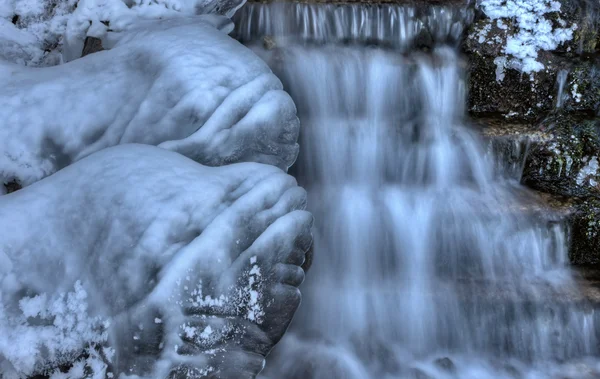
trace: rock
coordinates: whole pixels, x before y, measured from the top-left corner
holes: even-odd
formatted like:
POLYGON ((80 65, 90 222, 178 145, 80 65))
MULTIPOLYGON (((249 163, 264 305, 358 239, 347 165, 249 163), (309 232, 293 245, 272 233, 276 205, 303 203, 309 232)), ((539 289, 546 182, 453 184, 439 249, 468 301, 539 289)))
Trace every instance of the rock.
POLYGON ((522 168, 521 183, 540 191, 540 206, 531 206, 535 203, 530 199, 526 200, 528 211, 554 222, 564 223, 570 228, 569 255, 571 263, 577 265, 591 265, 600 264, 600 200, 600 172, 593 173, 600 160, 600 118, 578 118, 572 115, 553 115, 536 126, 513 124, 505 121, 481 119, 476 121, 482 129, 483 137, 489 141, 490 150, 497 159, 498 164, 504 166, 504 172, 515 178, 519 178, 522 168), (522 155, 523 150, 528 151, 523 162, 522 155))
POLYGON ((305 260, 301 267, 305 272, 309 272, 308 271, 312 265, 314 256, 314 245, 311 245, 307 252, 306 251, 305 260))
POLYGON ((104 50, 103 45, 102 47, 102 42, 99 38, 91 37, 86 37, 84 44, 81 57, 100 51, 104 50))
POLYGON ((517 23, 512 19, 501 19, 493 20, 484 17, 471 25, 463 42, 463 49, 467 56, 470 66, 468 109, 473 115, 500 114, 519 120, 536 121, 546 116, 559 103, 565 111, 595 114, 600 108, 600 64, 597 57, 599 32, 600 18, 599 6, 584 1, 562 0, 561 12, 549 12, 544 17, 552 22, 554 28, 573 28, 573 38, 548 51, 540 50, 537 54, 537 61, 545 67, 539 72, 524 73, 512 67, 514 63, 504 53, 508 38, 520 32, 517 23), (560 103, 556 100, 562 89, 560 103))
POLYGON ((273 36, 264 36, 263 39, 263 47, 267 50, 271 50, 277 47, 277 44, 273 36))
POLYGON ((481 128, 481 132, 487 147, 488 153, 492 155, 495 168, 498 173, 519 181, 521 180, 524 163, 530 146, 542 138, 545 138, 544 134, 528 124, 515 124, 499 119, 479 119, 474 122, 475 126, 481 128))
POLYGON ((558 47, 555 51, 570 56, 594 54, 600 52, 600 3, 596 1, 576 0, 558 0, 561 4, 561 11, 565 20, 578 25, 574 31, 572 40, 558 47))
MULTIPOLYGON (((475 51, 468 56, 469 66, 469 87, 468 108, 471 114, 480 117, 487 114, 501 114, 510 119, 534 121, 543 117, 553 111, 560 95, 562 110, 569 112, 579 112, 589 114, 596 114, 600 109, 600 72, 598 63, 594 61, 589 61, 556 56, 546 52, 541 52, 539 60, 544 64, 545 69, 531 76, 512 69, 500 69, 496 63, 497 55, 486 55, 475 51), (561 75, 565 75, 561 93, 559 93, 561 85, 559 79, 561 75)), ((486 47, 482 50, 488 49, 493 53, 491 48, 486 47)))
POLYGON ((580 120, 570 116, 557 116, 546 119, 538 127, 546 131, 548 138, 534 146, 529 153, 524 165, 522 182, 532 188, 555 195, 584 198, 589 197, 600 197, 600 179, 599 162, 600 150, 599 119, 586 119, 580 120))
POLYGON ((15 192, 21 189, 22 187, 18 181, 16 180, 12 180, 12 181, 5 183, 4 184, 5 189, 7 194, 10 193, 15 192))
POLYGON ((593 265, 600 264, 600 251, 598 248, 600 245, 600 201, 596 199, 589 199, 577 205, 575 213, 570 217, 571 233, 569 253, 569 258, 573 264, 584 265, 593 265))
POLYGON ((495 62, 498 56, 484 55, 478 52, 468 55, 469 69, 469 81, 468 110, 474 116, 482 116, 492 114, 501 114, 508 118, 524 120, 535 120, 543 116, 553 108, 556 82, 558 71, 561 66, 558 62, 552 63, 552 58, 547 56, 543 61, 547 69, 531 77, 513 69, 501 69, 495 62))
POLYGON ((568 73, 564 85, 564 89, 562 99, 562 108, 568 112, 579 112, 591 114, 597 114, 600 110, 600 61, 575 61, 574 65, 565 62, 564 66, 568 73))
POLYGON ((440 369, 441 370, 450 373, 455 373, 456 371, 456 367, 451 359, 447 357, 442 357, 444 358, 439 358, 434 361, 434 365, 440 369))

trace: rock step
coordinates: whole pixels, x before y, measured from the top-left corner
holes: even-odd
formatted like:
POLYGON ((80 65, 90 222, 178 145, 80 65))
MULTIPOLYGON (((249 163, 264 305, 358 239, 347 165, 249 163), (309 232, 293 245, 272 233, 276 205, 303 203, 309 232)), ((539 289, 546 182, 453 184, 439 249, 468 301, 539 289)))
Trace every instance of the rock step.
MULTIPOLYGON (((438 283, 430 285, 427 289, 419 293, 419 298, 430 299, 447 296, 449 289, 455 294, 458 301, 464 304, 488 304, 493 308, 503 304, 560 305, 578 305, 582 307, 600 307, 600 270, 593 267, 580 266, 569 269, 558 269, 553 272, 547 272, 545 279, 523 281, 517 284, 513 278, 492 280, 484 278, 470 278, 464 277, 440 279, 438 283), (558 275, 564 275, 564 280, 557 280, 558 275)), ((409 295, 408 290, 402 290, 396 281, 387 286, 378 283, 372 287, 351 288, 339 287, 330 290, 330 298, 340 299, 344 298, 344 294, 351 293, 357 296, 375 296, 389 299, 390 304, 398 302, 392 299, 406 299, 409 295)))
POLYGON ((572 263, 580 265, 600 264, 600 184, 600 170, 596 167, 600 153, 600 118, 579 118, 564 115, 551 117, 536 125, 530 124, 521 124, 499 119, 478 119, 473 122, 489 142, 492 149, 505 166, 514 168, 513 176, 528 186, 539 191, 539 195, 550 209, 558 209, 570 231, 569 254, 572 263))

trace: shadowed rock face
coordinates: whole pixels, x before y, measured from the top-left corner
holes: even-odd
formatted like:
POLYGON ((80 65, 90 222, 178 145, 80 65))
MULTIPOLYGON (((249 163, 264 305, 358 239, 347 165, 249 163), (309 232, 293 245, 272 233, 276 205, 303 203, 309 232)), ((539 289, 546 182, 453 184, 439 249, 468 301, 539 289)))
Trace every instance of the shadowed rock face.
MULTIPOLYGON (((600 265, 600 252, 598 248, 600 245, 600 201, 597 199, 588 199, 578 204, 575 212, 571 218, 571 236, 570 259, 574 264, 583 265, 600 265)), ((599 275, 595 275, 596 281, 599 275)))
POLYGON ((531 148, 525 161, 522 182, 531 187, 546 192, 558 195, 583 198, 600 196, 600 172, 598 168, 598 157, 600 153, 600 122, 596 119, 577 119, 572 117, 560 116, 549 118, 539 125, 549 137, 545 141, 541 141, 531 148))

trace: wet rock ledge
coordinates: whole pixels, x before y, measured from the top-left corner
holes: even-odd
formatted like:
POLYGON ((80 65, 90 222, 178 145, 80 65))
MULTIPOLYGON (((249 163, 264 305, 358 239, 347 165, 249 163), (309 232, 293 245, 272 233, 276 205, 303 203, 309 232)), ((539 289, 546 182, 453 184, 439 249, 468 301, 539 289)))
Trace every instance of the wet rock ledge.
POLYGON ((600 265, 600 2, 581 0, 561 0, 560 12, 550 12, 544 15, 554 28, 571 27, 572 38, 552 49, 539 51, 537 60, 544 68, 530 74, 506 64, 507 39, 520 31, 516 19, 491 19, 482 12, 477 12, 474 22, 469 27, 463 41, 463 51, 469 63, 469 87, 468 108, 471 116, 495 142, 496 149, 507 163, 516 167, 518 179, 528 187, 551 196, 554 202, 568 211, 565 218, 570 228, 570 260, 575 265, 600 265), (511 128, 506 126, 512 124, 521 125, 511 128))

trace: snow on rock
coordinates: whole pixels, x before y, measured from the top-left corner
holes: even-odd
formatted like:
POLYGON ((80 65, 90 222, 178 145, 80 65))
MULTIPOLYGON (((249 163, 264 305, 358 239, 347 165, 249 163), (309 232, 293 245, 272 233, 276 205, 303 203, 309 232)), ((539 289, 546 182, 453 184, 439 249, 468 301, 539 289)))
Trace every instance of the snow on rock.
POLYGON ((242 161, 252 161, 271 164, 286 170, 295 160, 298 152, 297 140, 299 124, 294 103, 266 64, 248 49, 224 33, 232 26, 226 17, 207 15, 139 23, 123 32, 108 33, 102 43, 111 50, 102 51, 59 66, 39 68, 0 64, 0 179, 6 183, 15 179, 23 185, 28 185, 98 150, 121 143, 140 143, 156 145, 181 153, 205 165, 217 166, 242 161))
MULTIPOLYGON (((45 364, 56 366, 74 361, 86 347, 104 343, 107 339, 106 328, 109 324, 97 317, 91 317, 88 313, 87 294, 80 282, 76 281, 74 285, 74 290, 67 293, 62 292, 49 294, 45 292, 39 295, 22 297, 18 302, 18 307, 14 306, 15 296, 9 296, 5 299, 0 299, 0 358, 0 362, 5 361, 10 362, 11 367, 4 372, 0 371, 4 378, 19 377, 24 374, 31 375, 37 370, 43 369, 45 364)), ((3 298, 6 291, 2 291, 3 298)))
POLYGON ((62 60, 60 53, 63 38, 69 18, 76 6, 78 0, 58 0, 54 1, 32 0, 4 0, 0 6, 0 59, 23 65, 46 66, 59 64, 62 60))
POLYGON ((4 0, 0 6, 0 60, 31 66, 47 66, 59 64, 66 60, 80 58, 84 40, 86 36, 100 37, 105 35, 108 30, 121 31, 140 20, 180 17, 202 14, 216 14, 230 16, 243 5, 244 0, 68 0, 4 0), (64 45, 68 47, 67 51, 62 55, 64 45))
POLYGON ((218 167, 203 166, 181 155, 156 147, 144 145, 118 145, 93 154, 22 190, 0 197, 0 361, 0 378, 22 377, 44 369, 52 371, 55 378, 74 378, 83 367, 93 366, 98 373, 107 369, 91 350, 86 358, 76 359, 81 350, 104 342, 116 350, 111 362, 116 374, 135 368, 141 377, 164 377, 174 365, 206 373, 226 362, 236 362, 227 368, 255 374, 262 369, 262 359, 286 329, 300 301, 298 289, 303 277, 301 267, 304 252, 310 244, 312 216, 305 211, 306 195, 293 178, 274 166, 251 163, 241 163, 218 167), (74 361, 72 376, 65 376, 52 369, 65 360, 74 361), (228 359, 228 348, 240 343, 228 359))
POLYGON ((598 184, 595 179, 598 174, 599 165, 597 157, 593 156, 588 162, 588 157, 584 157, 583 161, 586 163, 585 165, 578 173, 576 180, 577 185, 582 186, 586 180, 589 180, 589 184, 592 186, 596 186, 598 184))
MULTIPOLYGON (((571 40, 577 25, 567 26, 565 21, 560 18, 560 11, 561 5, 558 1, 550 0, 480 0, 479 4, 484 13, 492 20, 497 20, 499 29, 507 30, 501 20, 513 20, 517 30, 508 34, 502 53, 506 55, 508 59, 500 59, 495 62, 499 66, 497 76, 498 80, 502 80, 503 76, 502 72, 505 67, 515 68, 525 73, 534 73, 544 69, 544 65, 537 60, 539 50, 555 50, 561 43, 571 40), (547 15, 558 14, 557 22, 561 27, 555 27, 547 15)), ((482 29, 476 36, 481 44, 487 36, 486 30, 482 29)))

